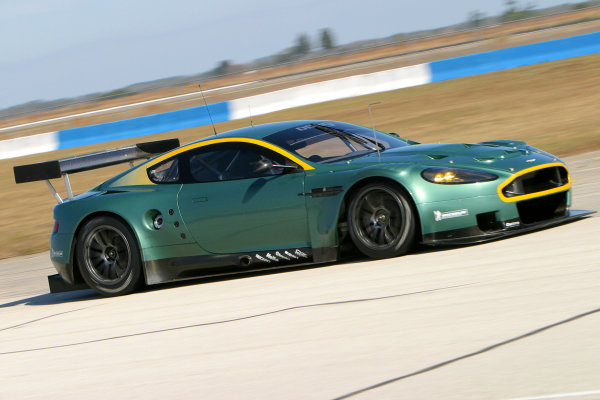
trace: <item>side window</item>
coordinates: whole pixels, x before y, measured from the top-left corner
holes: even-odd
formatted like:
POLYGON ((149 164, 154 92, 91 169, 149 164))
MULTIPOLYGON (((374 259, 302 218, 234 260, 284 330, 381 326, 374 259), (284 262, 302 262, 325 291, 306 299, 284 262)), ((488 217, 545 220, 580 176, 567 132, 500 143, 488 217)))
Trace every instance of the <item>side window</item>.
POLYGON ((223 180, 223 175, 230 160, 233 155, 231 151, 211 150, 213 151, 204 151, 191 155, 189 159, 190 174, 193 182, 204 182, 219 181, 223 180))
POLYGON ((172 158, 151 167, 147 172, 150 180, 155 183, 160 184, 168 184, 179 183, 180 181, 179 158, 172 158))
POLYGON ((269 171, 261 173, 256 173, 255 170, 261 160, 269 161, 274 164, 290 165, 291 161, 286 160, 284 157, 277 153, 253 144, 241 143, 223 143, 209 146, 200 149, 189 156, 189 165, 191 182, 205 182, 222 181, 253 178, 264 176, 279 175, 285 172, 283 169, 274 168, 269 171))

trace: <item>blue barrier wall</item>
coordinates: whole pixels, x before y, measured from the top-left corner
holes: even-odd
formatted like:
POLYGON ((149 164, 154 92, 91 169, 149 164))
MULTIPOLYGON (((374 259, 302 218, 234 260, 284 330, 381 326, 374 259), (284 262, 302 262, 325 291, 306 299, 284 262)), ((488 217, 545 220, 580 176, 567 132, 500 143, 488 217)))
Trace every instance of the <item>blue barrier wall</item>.
POLYGON ((529 65, 592 54, 600 52, 600 32, 567 38, 521 46, 437 61, 431 62, 432 82, 436 82, 508 69, 529 65))
POLYGON ((113 122, 58 131, 58 149, 63 149, 111 141, 155 134, 171 131, 207 125, 211 124, 211 119, 215 123, 229 120, 229 108, 227 102, 223 102, 208 105, 210 112, 210 117, 205 106, 196 107, 113 122))

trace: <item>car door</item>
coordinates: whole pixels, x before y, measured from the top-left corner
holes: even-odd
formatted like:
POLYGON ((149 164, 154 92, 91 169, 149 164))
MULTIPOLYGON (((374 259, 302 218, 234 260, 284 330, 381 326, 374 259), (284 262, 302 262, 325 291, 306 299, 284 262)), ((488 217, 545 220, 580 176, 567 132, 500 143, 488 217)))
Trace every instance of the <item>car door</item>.
POLYGON ((301 167, 280 154, 259 145, 240 142, 227 142, 205 146, 190 152, 183 157, 182 162, 188 169, 184 183, 178 195, 178 204, 183 220, 199 245, 209 252, 227 254, 257 250, 271 250, 304 247, 309 246, 309 238, 305 198, 300 194, 304 193, 304 172, 301 167), (297 169, 272 168, 264 172, 255 172, 257 164, 260 160, 291 167, 296 165, 297 169))

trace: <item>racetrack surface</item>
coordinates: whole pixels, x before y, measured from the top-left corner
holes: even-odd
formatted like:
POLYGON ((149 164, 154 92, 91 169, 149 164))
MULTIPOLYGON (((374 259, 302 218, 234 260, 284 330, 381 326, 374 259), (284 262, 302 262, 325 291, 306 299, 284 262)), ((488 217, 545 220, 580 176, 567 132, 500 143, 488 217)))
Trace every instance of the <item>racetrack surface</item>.
MULTIPOLYGON (((137 294, 116 298, 100 298, 89 290, 59 294, 47 294, 46 275, 51 274, 47 253, 0 261, 0 398, 114 398, 208 398, 331 399, 347 396, 358 399, 507 399, 561 395, 555 398, 600 399, 600 252, 600 218, 596 216, 549 229, 480 245, 429 250, 394 259, 375 261, 368 260, 274 273, 255 274, 241 279, 203 280, 158 286, 137 294)), ((600 210, 600 151, 566 158, 574 180, 574 208, 600 210)))

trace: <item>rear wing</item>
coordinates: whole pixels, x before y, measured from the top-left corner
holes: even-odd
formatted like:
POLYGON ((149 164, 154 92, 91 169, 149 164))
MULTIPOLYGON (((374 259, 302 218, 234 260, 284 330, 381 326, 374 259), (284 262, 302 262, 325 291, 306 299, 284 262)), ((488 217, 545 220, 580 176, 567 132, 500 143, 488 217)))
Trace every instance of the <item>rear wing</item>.
POLYGON ((68 198, 72 200, 73 196, 68 174, 86 171, 105 167, 127 162, 132 166, 134 160, 150 158, 176 148, 180 146, 178 138, 157 141, 141 143, 124 147, 57 160, 18 166, 13 167, 15 179, 16 184, 44 180, 59 203, 64 202, 58 194, 49 180, 52 179, 63 177, 65 182, 68 198))

